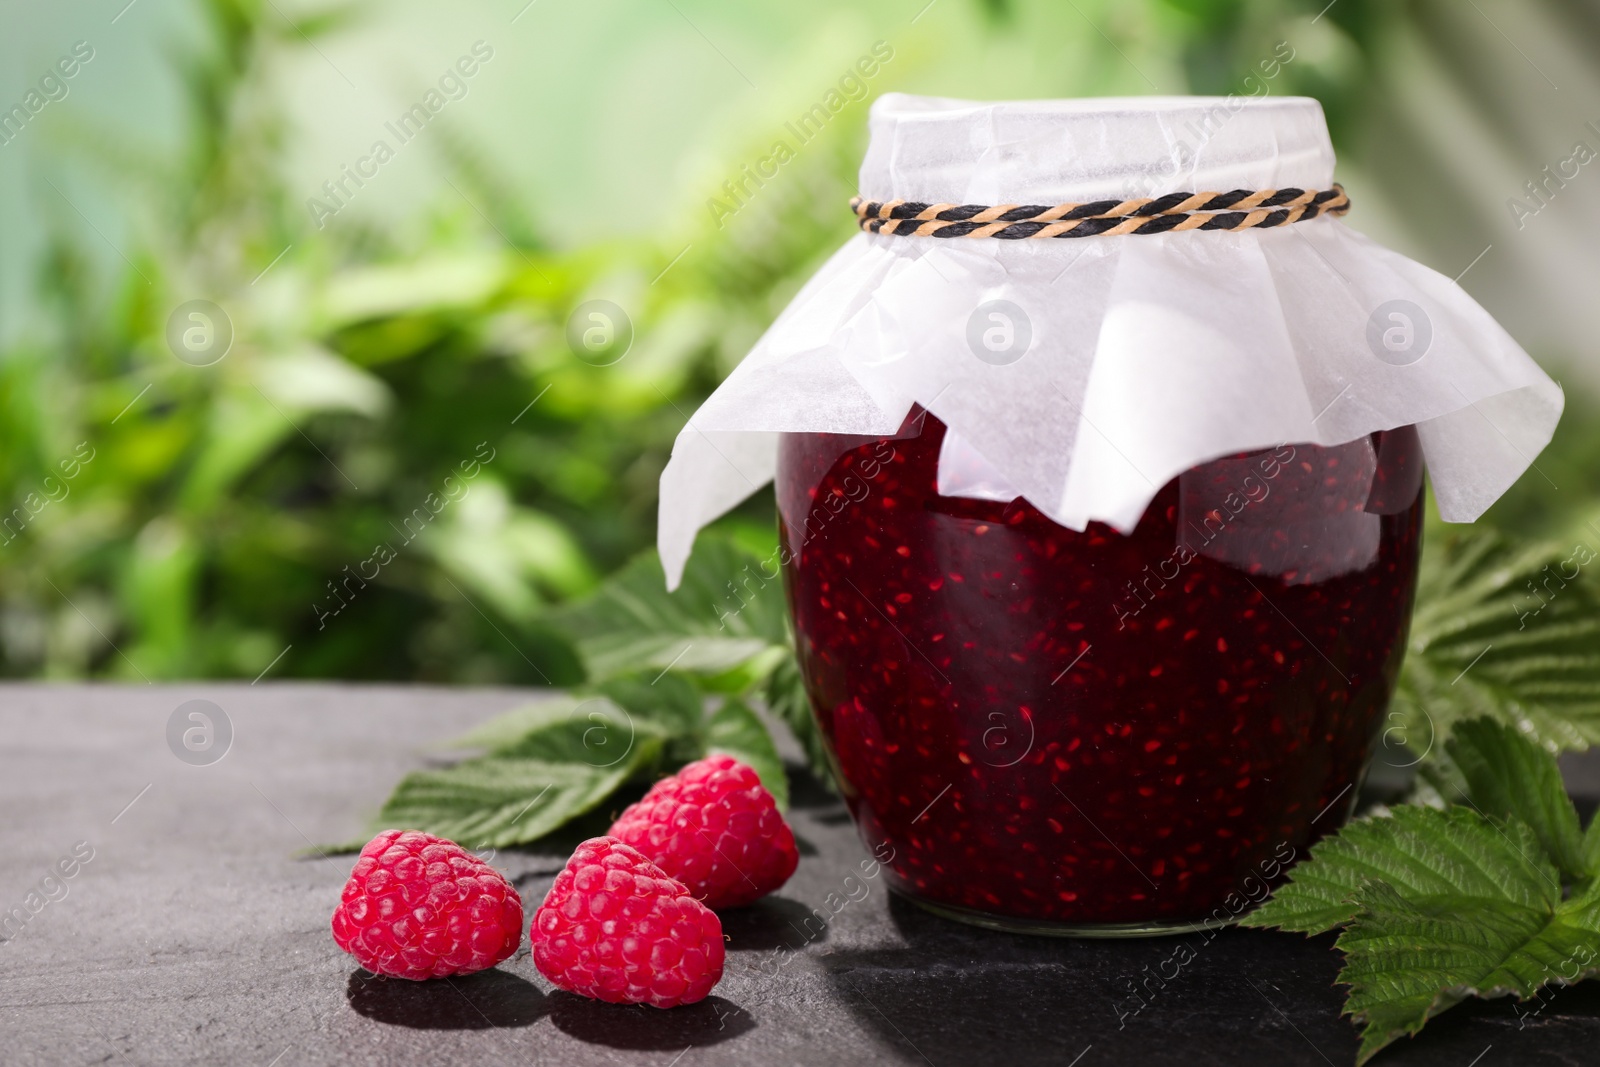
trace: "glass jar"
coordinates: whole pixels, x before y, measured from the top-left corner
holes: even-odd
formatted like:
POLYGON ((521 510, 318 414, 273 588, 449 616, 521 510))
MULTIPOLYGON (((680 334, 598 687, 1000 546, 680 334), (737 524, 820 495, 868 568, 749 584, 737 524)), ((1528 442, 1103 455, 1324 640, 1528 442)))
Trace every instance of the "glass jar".
POLYGON ((846 801, 869 848, 886 857, 891 886, 929 910, 1002 929, 1085 935, 1145 934, 1227 922, 1260 898, 1312 841, 1338 827, 1351 810, 1401 664, 1420 552, 1422 453, 1410 426, 1331 448, 1300 444, 1203 463, 1163 486, 1130 534, 1093 522, 1081 533, 1058 525, 1021 498, 1005 503, 941 496, 935 487, 945 425, 916 407, 896 437, 783 434, 776 477, 789 599, 803 677, 846 801))

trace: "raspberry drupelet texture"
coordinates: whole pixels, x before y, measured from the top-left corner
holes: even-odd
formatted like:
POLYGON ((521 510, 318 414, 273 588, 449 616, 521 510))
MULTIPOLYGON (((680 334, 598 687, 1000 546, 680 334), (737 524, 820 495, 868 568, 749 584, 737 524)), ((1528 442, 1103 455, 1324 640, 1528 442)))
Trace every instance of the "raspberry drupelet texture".
POLYGON ((474 973, 496 965, 513 954, 520 943, 524 912, 517 891, 501 873, 453 842, 418 831, 385 830, 363 847, 330 923, 336 943, 370 972, 413 980, 474 973))
POLYGON ((717 754, 689 764, 675 775, 657 782, 640 801, 626 809, 608 833, 637 849, 714 910, 747 905, 782 886, 797 868, 798 854, 792 832, 753 769, 727 755, 717 754))
POLYGON ((535 916, 530 934, 535 965, 559 989, 613 1003, 643 1003, 664 1009, 703 1000, 723 975, 725 951, 720 919, 685 888, 631 847, 606 836, 582 842, 556 880, 535 916))

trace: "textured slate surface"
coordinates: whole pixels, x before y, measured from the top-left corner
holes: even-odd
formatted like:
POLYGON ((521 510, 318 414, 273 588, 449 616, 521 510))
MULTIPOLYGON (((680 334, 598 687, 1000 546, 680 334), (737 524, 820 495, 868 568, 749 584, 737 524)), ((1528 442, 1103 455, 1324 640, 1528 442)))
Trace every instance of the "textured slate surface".
MULTIPOLYGON (((397 776, 430 758, 427 747, 527 698, 512 691, 262 684, 154 687, 0 686, 0 911, 17 907, 76 842, 89 841, 95 856, 0 951, 0 1062, 7 1064, 538 1064, 955 1064, 1338 1065, 1353 1063, 1356 1032, 1340 1015, 1330 940, 1254 932, 1119 942, 1052 941, 982 932, 926 915, 859 874, 864 853, 840 805, 814 789, 799 791, 793 816, 804 854, 799 872, 778 896, 725 920, 731 940, 726 978, 709 1002, 669 1012, 594 1004, 549 988, 523 949, 501 968, 466 979, 418 985, 365 979, 331 941, 326 924, 352 859, 294 858, 310 842, 351 838, 397 776), (206 767, 181 763, 166 745, 167 717, 191 698, 212 699, 230 716, 236 736, 226 758, 206 767), (1161 966, 1185 940, 1195 956, 1133 1015, 1125 983, 1161 966), (846 900, 824 929, 808 914, 846 900)), ((1469 1066, 1593 1063, 1600 1040, 1600 984, 1560 992, 1518 1014, 1508 1001, 1460 1007, 1376 1063, 1469 1066)), ((565 855, 503 851, 494 861, 514 878, 532 912, 565 855)), ((1591 801, 1600 784, 1591 764, 1573 777, 1591 801)))

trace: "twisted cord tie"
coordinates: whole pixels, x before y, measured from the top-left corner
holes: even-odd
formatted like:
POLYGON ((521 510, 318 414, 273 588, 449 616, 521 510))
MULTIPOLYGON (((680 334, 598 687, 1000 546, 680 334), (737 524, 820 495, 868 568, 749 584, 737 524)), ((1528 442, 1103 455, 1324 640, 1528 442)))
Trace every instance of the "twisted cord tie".
POLYGON ((936 204, 899 200, 880 202, 857 197, 849 201, 863 231, 898 236, 950 238, 966 237, 1008 240, 1154 234, 1192 230, 1225 231, 1277 227, 1316 218, 1321 214, 1344 215, 1351 204, 1342 186, 1336 184, 1329 190, 1311 191, 1294 188, 1193 193, 1181 191, 1156 198, 1099 201, 1053 205, 985 205, 936 204))

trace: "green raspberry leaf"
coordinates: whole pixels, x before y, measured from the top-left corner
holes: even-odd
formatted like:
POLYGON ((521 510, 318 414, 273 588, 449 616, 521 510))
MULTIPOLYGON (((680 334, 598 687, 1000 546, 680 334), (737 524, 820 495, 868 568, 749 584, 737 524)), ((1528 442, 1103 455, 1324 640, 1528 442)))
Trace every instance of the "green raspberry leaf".
POLYGON ((1541 847, 1566 877, 1575 881, 1589 877, 1595 868, 1584 854, 1584 843, 1575 809, 1567 793, 1555 757, 1514 728, 1484 717, 1459 723, 1446 747, 1452 760, 1466 780, 1471 804, 1482 814, 1501 819, 1514 817, 1529 827, 1538 838, 1541 847))
MULTIPOLYGON (((1396 1038, 1417 1033, 1429 1019, 1471 996, 1486 998, 1511 995, 1525 1000, 1546 984, 1567 985, 1600 973, 1600 900, 1589 896, 1541 907, 1528 906, 1511 897, 1469 897, 1461 894, 1411 895, 1378 881, 1359 891, 1361 912, 1336 943, 1347 955, 1339 981, 1352 987, 1345 1010, 1365 1025, 1357 1062, 1363 1063, 1396 1038)), ((1479 828, 1484 847, 1499 830, 1484 819, 1479 828)), ((1516 834, 1533 834, 1512 821, 1516 834)))
POLYGON ((1519 544, 1485 528, 1425 542, 1407 654, 1394 705, 1400 735, 1421 755, 1462 720, 1487 714, 1561 749, 1583 749, 1600 740, 1600 603, 1589 564, 1596 555, 1587 545, 1568 543, 1519 544))
POLYGON ((787 649, 786 605, 780 579, 769 564, 724 539, 703 535, 698 539, 678 590, 668 593, 659 558, 653 550, 636 557, 602 585, 590 598, 551 615, 554 624, 573 641, 592 681, 602 681, 622 673, 654 668, 718 676, 773 648, 787 649))
POLYGON ((602 803, 626 780, 658 758, 661 743, 657 737, 640 735, 626 758, 611 766, 494 756, 466 761, 446 769, 412 772, 400 782, 376 819, 375 826, 418 829, 457 841, 469 849, 529 844, 602 803))
POLYGON ((648 717, 634 715, 605 696, 567 696, 506 712, 449 743, 451 748, 484 748, 489 755, 521 758, 608 768, 626 759, 634 738, 642 733, 663 740, 671 735, 666 726, 648 717))
POLYGON ((1562 897, 1556 870, 1544 856, 1534 833, 1518 821, 1501 828, 1467 807, 1440 810, 1409 805, 1396 808, 1389 816, 1359 819, 1311 848, 1310 858, 1294 868, 1290 881, 1277 889, 1269 901, 1239 922, 1246 927, 1274 927, 1313 935, 1348 924, 1362 910, 1357 893, 1370 882, 1383 882, 1407 897, 1505 900, 1532 910, 1552 910, 1562 897))
POLYGON ((1518 808, 1548 820, 1547 831, 1577 849, 1576 816, 1570 825, 1543 789, 1550 789, 1543 751, 1515 749, 1496 723, 1467 724, 1455 744, 1468 778, 1489 802, 1500 801, 1495 819, 1463 805, 1441 810, 1417 806, 1398 807, 1389 816, 1360 819, 1318 845, 1263 907, 1241 922, 1313 933, 1344 926, 1336 945, 1347 956, 1339 981, 1351 987, 1345 1011, 1364 1025, 1360 1064, 1398 1037, 1417 1033, 1429 1019, 1468 997, 1529 996, 1546 984, 1575 982, 1600 971, 1600 891, 1565 899, 1558 870, 1541 845, 1541 833, 1519 819, 1518 808))
POLYGON ((1585 870, 1600 872, 1600 813, 1593 817, 1583 839, 1582 846, 1582 853, 1585 870))
POLYGON ((598 686, 598 690, 630 715, 650 721, 674 737, 696 737, 703 731, 705 702, 700 692, 687 679, 673 672, 650 671, 640 674, 614 677, 598 686))

